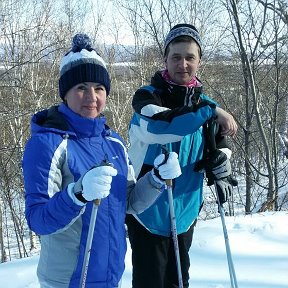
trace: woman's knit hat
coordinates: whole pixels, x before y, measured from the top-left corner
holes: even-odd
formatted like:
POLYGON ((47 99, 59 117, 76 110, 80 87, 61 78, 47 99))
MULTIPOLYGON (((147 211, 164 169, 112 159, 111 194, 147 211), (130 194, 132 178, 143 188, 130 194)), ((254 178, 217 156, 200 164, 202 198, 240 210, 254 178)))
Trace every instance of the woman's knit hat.
POLYGON ((96 50, 92 48, 90 38, 85 34, 76 34, 73 38, 72 43, 72 47, 70 51, 68 51, 62 59, 60 65, 60 70, 59 89, 60 97, 63 99, 68 90, 79 83, 88 82, 100 83, 104 86, 108 95, 110 91, 110 80, 108 72, 105 63, 101 57, 97 54, 96 50))
POLYGON ((164 56, 166 53, 167 48, 172 41, 178 37, 183 36, 188 36, 192 38, 198 45, 200 49, 200 56, 202 56, 202 43, 201 38, 198 31, 195 27, 195 26, 188 24, 177 24, 171 29, 166 37, 164 44, 164 56))

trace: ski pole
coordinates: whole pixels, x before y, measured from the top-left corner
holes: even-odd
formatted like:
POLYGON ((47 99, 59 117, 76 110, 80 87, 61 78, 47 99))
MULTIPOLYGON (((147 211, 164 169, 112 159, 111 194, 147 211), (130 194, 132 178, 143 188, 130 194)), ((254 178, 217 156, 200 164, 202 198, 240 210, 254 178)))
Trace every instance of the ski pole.
MULTIPOLYGON (((86 244, 82 268, 80 282, 80 286, 81 288, 85 288, 86 284, 87 275, 90 257, 95 227, 97 216, 98 208, 101 202, 101 199, 97 199, 93 201, 91 214, 90 219, 89 227, 86 244)), ((104 166, 104 165, 108 166, 112 166, 112 164, 105 160, 100 164, 100 166, 104 166)), ((92 169, 96 167, 98 166, 91 168, 92 169)))
POLYGON ((88 233, 85 251, 83 264, 81 274, 80 287, 83 288, 86 286, 86 281, 89 263, 90 256, 92 245, 93 238, 98 209, 99 206, 101 201, 100 199, 97 199, 93 201, 93 205, 91 215, 88 233))
MULTIPOLYGON (((179 288, 183 288, 183 282, 182 275, 180 258, 178 240, 177 233, 176 220, 174 207, 173 198, 172 183, 172 179, 167 179, 166 181, 168 196, 171 225, 172 240, 173 240, 175 256, 176 260, 177 271, 179 286, 179 288)), ((169 154, 168 150, 165 146, 161 146, 164 152, 165 158, 164 163, 166 162, 169 156, 169 154)))
POLYGON ((238 288, 237 280, 235 271, 232 258, 230 246, 229 241, 228 234, 225 222, 225 215, 223 206, 220 204, 219 197, 216 186, 215 182, 214 185, 216 191, 218 202, 218 207, 221 219, 225 243, 226 253, 227 260, 229 272, 231 287, 232 288, 238 288))
MULTIPOLYGON (((230 247, 228 234, 225 221, 225 215, 223 206, 220 203, 220 199, 219 194, 217 188, 216 181, 214 181, 214 186, 217 197, 218 208, 220 215, 222 226, 224 236, 226 253, 227 260, 229 272, 231 287, 232 288, 238 288, 237 280, 235 271, 233 263, 231 251, 230 247)), ((210 119, 208 123, 208 142, 210 143, 207 143, 210 150, 210 152, 216 150, 215 132, 216 126, 215 127, 216 122, 211 119, 210 119)))

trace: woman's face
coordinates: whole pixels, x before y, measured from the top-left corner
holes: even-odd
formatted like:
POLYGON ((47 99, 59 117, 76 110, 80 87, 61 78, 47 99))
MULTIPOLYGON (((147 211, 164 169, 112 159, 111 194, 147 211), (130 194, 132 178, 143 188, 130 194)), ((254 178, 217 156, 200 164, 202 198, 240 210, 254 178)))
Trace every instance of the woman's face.
POLYGON ((76 113, 86 118, 95 118, 99 116, 103 110, 106 104, 106 99, 107 95, 105 87, 102 84, 90 82, 86 82, 75 85, 71 88, 66 94, 64 98, 69 108, 76 113))
POLYGON ((199 47, 196 42, 192 41, 190 42, 181 42, 171 43, 169 46, 169 51, 167 56, 165 60, 166 67, 171 78, 176 84, 181 85, 187 84, 196 74, 200 63, 200 52, 199 47))

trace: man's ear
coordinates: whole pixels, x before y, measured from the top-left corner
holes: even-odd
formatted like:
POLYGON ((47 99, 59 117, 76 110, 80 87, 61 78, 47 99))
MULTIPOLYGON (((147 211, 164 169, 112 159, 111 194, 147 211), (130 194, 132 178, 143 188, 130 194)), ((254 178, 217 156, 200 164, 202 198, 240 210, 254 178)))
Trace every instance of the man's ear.
POLYGON ((201 57, 198 64, 197 70, 201 67, 202 63, 201 57))

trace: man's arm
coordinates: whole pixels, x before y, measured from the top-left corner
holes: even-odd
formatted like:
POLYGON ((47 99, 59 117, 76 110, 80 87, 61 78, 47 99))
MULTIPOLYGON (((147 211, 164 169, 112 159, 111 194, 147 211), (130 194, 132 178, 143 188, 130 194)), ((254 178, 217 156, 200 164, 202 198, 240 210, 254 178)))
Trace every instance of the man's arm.
POLYGON ((216 121, 221 127, 221 135, 235 137, 238 127, 238 126, 232 115, 227 112, 221 108, 220 107, 216 107, 215 114, 217 116, 216 121))

